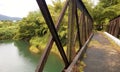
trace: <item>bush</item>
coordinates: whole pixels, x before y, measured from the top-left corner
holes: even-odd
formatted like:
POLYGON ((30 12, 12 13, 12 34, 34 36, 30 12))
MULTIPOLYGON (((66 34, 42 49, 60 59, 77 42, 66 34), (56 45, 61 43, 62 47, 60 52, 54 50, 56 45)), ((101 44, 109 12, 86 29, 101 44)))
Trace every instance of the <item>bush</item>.
POLYGON ((0 31, 0 40, 11 39, 14 37, 16 31, 12 29, 8 28, 1 28, 0 31))

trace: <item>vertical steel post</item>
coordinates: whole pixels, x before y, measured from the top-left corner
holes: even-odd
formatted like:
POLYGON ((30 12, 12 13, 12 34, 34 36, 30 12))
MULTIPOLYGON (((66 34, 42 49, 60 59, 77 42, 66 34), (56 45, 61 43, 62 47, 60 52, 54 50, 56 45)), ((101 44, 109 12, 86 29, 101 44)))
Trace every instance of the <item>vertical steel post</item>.
POLYGON ((76 13, 75 12, 76 16, 76 22, 77 26, 76 24, 77 28, 77 32, 79 43, 79 51, 81 49, 82 45, 80 37, 80 23, 78 21, 78 17, 77 8, 77 4, 76 7, 76 11, 75 9, 76 13))
POLYGON ((85 15, 83 11, 83 17, 82 22, 83 20, 82 25, 82 35, 83 41, 82 42, 84 46, 85 40, 85 15))
POLYGON ((75 50, 73 46, 75 45, 73 45, 75 32, 74 33, 75 29, 74 31, 75 27, 74 29, 75 25, 75 0, 70 0, 69 4, 69 8, 68 11, 69 9, 68 13, 69 11, 68 18, 68 41, 67 50, 67 54, 69 62, 71 62, 75 55, 75 50))

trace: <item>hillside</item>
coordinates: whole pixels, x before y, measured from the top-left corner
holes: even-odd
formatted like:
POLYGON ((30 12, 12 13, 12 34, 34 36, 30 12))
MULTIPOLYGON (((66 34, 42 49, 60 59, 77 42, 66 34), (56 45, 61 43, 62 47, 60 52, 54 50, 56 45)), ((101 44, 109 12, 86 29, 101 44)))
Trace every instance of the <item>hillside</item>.
POLYGON ((0 20, 13 20, 11 21, 16 20, 21 20, 23 18, 15 17, 11 17, 4 15, 0 14, 0 20))

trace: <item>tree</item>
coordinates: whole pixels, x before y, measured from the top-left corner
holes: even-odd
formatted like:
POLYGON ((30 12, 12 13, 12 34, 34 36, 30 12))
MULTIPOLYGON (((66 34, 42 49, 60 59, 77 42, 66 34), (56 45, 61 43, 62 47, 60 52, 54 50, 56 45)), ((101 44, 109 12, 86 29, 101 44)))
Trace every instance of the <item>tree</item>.
POLYGON ((93 4, 91 0, 83 0, 84 3, 87 9, 91 16, 93 16, 93 4))
POLYGON ((42 36, 46 34, 47 32, 47 28, 44 22, 43 20, 42 22, 42 19, 40 15, 40 12, 36 11, 34 12, 30 12, 28 16, 27 17, 22 19, 22 20, 18 22, 19 26, 18 27, 18 31, 15 36, 14 38, 16 39, 29 40, 34 36, 42 36))
POLYGON ((96 7, 94 8, 93 13, 93 18, 97 25, 98 24, 107 23, 108 21, 117 16, 120 14, 120 10, 119 5, 120 7, 120 1, 118 0, 100 0, 100 1, 96 7))
MULTIPOLYGON (((57 20, 60 14, 62 9, 65 2, 60 0, 54 0, 56 1, 52 1, 53 5, 49 5, 48 7, 50 11, 52 18, 54 22, 55 25, 57 22, 57 20)), ((59 37, 63 46, 67 45, 66 44, 66 41, 67 37, 66 39, 67 31, 68 17, 68 11, 66 11, 66 12, 63 19, 61 23, 58 31, 59 37)))

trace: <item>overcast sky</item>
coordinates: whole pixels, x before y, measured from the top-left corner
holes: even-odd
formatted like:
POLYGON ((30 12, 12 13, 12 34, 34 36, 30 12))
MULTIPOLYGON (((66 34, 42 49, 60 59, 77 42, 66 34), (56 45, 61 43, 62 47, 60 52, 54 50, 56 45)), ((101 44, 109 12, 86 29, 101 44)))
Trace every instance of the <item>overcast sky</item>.
MULTIPOLYGON (((13 17, 22 17, 20 18, 27 16, 30 11, 34 11, 39 9, 37 4, 36 1, 37 0, 0 0, 0 14, 1 14, 13 17)), ((46 0, 48 4, 51 4, 51 0, 46 0)), ((93 0, 96 1, 98 0, 93 0)))

